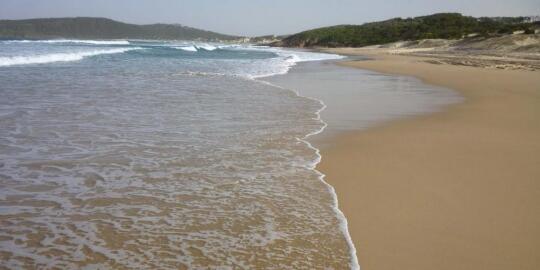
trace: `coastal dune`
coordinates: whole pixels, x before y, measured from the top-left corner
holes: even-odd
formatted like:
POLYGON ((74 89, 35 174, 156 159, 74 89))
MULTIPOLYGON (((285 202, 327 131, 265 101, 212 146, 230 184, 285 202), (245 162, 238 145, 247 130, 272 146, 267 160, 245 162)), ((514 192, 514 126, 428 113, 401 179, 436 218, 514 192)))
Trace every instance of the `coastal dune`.
POLYGON ((506 70, 428 63, 429 59, 410 56, 384 54, 377 50, 347 49, 330 49, 334 54, 367 55, 374 59, 343 63, 348 66, 386 73, 415 76, 427 83, 456 90, 466 99, 463 103, 448 106, 443 112, 390 122, 367 130, 347 132, 328 139, 322 151, 323 160, 318 169, 327 175, 326 180, 336 188, 341 208, 348 219, 350 232, 356 247, 362 269, 539 269, 540 265, 540 157, 540 74, 536 71, 506 70))

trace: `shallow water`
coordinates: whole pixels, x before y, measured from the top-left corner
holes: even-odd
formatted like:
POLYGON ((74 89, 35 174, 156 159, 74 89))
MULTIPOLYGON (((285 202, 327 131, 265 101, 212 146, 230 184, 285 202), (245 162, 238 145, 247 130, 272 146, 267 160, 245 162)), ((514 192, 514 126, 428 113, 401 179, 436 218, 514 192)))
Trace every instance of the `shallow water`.
POLYGON ((176 42, 55 40, 51 41, 0 41, 0 259, 6 268, 167 269, 344 269, 358 267, 354 248, 332 189, 315 168, 321 157, 309 141, 318 143, 318 139, 310 136, 325 130, 327 136, 345 131, 366 128, 388 120, 434 111, 461 99, 450 91, 426 85, 410 77, 393 76, 336 66, 332 61, 316 61, 340 58, 332 55, 249 46, 176 42))
POLYGON ((336 213, 333 195, 312 166, 320 159, 315 150, 301 140, 307 134, 317 132, 324 126, 316 113, 323 107, 319 101, 298 96, 294 92, 257 81, 252 78, 285 72, 298 61, 329 58, 333 56, 252 47, 144 42, 85 42, 73 41, 45 42, 20 41, 0 43, 0 256, 3 266, 10 268, 148 268, 279 269, 348 268, 352 261, 342 221, 336 213))
POLYGON ((279 75, 262 79, 273 84, 290 89, 294 89, 302 95, 322 100, 327 106, 325 110, 321 112, 321 117, 327 124, 324 133, 312 139, 319 143, 342 133, 351 131, 362 130, 394 120, 439 111, 448 105, 461 102, 463 99, 456 91, 423 83, 419 79, 408 76, 391 75, 337 65, 332 61, 318 61, 301 63, 285 75, 279 75))

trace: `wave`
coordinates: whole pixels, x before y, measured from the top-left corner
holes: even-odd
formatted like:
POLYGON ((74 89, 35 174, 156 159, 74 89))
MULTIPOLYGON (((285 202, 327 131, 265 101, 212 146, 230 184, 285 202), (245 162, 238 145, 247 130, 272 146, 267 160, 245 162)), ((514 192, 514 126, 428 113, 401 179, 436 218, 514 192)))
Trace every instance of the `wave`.
POLYGON ((340 55, 334 54, 321 53, 302 51, 291 51, 280 49, 266 49, 272 51, 273 51, 280 56, 285 58, 286 61, 290 63, 294 63, 316 61, 333 60, 342 59, 345 57, 340 55))
POLYGON ((213 51, 217 49, 218 49, 218 47, 206 44, 202 44, 204 45, 196 45, 196 47, 198 50, 213 51))
POLYGON ((88 44, 95 45, 130 45, 130 42, 126 40, 74 40, 62 39, 59 39, 55 40, 14 40, 4 41, 7 43, 46 43, 48 44, 63 43, 88 44))
POLYGON ((206 44, 190 44, 170 45, 166 45, 160 44, 162 45, 155 45, 158 47, 167 47, 176 49, 190 52, 207 51, 213 51, 217 49, 220 49, 221 47, 214 46, 206 44))
POLYGON ((259 62, 255 65, 250 65, 248 74, 238 74, 238 75, 247 77, 250 79, 255 79, 279 75, 287 74, 291 68, 301 62, 333 60, 338 60, 346 57, 335 54, 321 53, 306 51, 285 49, 265 46, 244 45, 238 44, 233 44, 231 45, 222 45, 218 46, 218 49, 232 51, 250 51, 271 53, 275 55, 273 58, 269 58, 263 59, 264 63, 259 62))
POLYGON ((197 44, 194 45, 190 45, 174 46, 170 46, 173 48, 181 50, 190 52, 207 51, 213 51, 219 49, 226 46, 214 46, 206 44, 201 44, 203 45, 197 44))
POLYGON ((194 46, 177 46, 173 47, 173 48, 185 51, 192 52, 196 52, 198 51, 196 47, 194 46))
POLYGON ((191 71, 187 71, 185 72, 181 72, 176 75, 195 77, 197 76, 204 77, 218 77, 231 76, 224 73, 210 72, 191 71))
POLYGON ((132 48, 121 48, 102 50, 97 50, 81 52, 61 53, 46 54, 42 55, 20 56, 4 57, 0 57, 0 67, 5 66, 21 65, 34 64, 41 64, 57 62, 64 62, 77 61, 81 60, 85 58, 99 55, 112 54, 124 53, 132 50, 143 49, 138 47, 132 48))
POLYGON ((252 79, 256 79, 260 78, 273 76, 278 75, 282 75, 288 73, 290 69, 299 63, 304 62, 319 61, 332 60, 336 60, 346 58, 343 56, 334 54, 318 53, 313 52, 301 51, 286 50, 278 48, 260 47, 251 47, 250 50, 265 51, 274 53, 278 56, 273 60, 274 69, 272 71, 251 76, 252 79))
POLYGON ((249 79, 255 79, 278 75, 286 74, 292 67, 301 62, 330 60, 341 59, 345 57, 339 55, 293 50, 289 50, 277 48, 250 46, 235 44, 222 45, 192 44, 183 44, 179 45, 167 46, 169 47, 191 52, 204 52, 208 50, 233 51, 239 51, 243 52, 247 51, 272 53, 274 56, 263 55, 264 58, 259 58, 247 59, 242 57, 244 54, 239 58, 231 58, 236 61, 223 61, 212 59, 207 61, 216 61, 214 65, 223 67, 212 71, 235 77, 241 77, 249 79), (202 48, 207 45, 206 49, 202 48))

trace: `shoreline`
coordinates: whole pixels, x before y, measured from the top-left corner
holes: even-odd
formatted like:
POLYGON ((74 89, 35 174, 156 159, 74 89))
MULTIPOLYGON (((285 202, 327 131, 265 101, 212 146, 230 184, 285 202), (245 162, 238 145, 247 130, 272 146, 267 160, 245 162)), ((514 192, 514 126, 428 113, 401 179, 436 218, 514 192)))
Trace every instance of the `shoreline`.
POLYGON ((440 108, 449 104, 461 101, 460 97, 451 90, 427 85, 410 76, 388 76, 373 72, 363 71, 353 68, 339 66, 340 61, 320 61, 306 62, 294 67, 287 73, 263 78, 262 82, 290 91, 301 97, 316 101, 321 104, 321 108, 315 113, 317 118, 324 126, 319 130, 313 132, 298 140, 314 150, 318 158, 309 167, 319 175, 319 180, 326 186, 334 201, 332 206, 337 218, 340 222, 340 228, 347 243, 351 258, 351 269, 360 269, 355 246, 350 235, 346 218, 339 207, 338 196, 333 186, 325 180, 325 175, 317 168, 322 158, 319 152, 325 148, 324 141, 344 132, 372 127, 397 119, 401 119, 440 110, 440 108), (358 99, 365 99, 359 104, 375 103, 377 107, 369 106, 363 109, 358 108, 358 99), (397 94, 400 104, 391 98, 399 89, 401 93, 397 94), (363 83, 368 84, 367 89, 362 90, 357 87, 363 83), (351 107, 347 105, 347 100, 354 100, 351 107), (380 107, 396 106, 390 110, 384 108, 380 109, 380 107), (334 91, 328 92, 330 86, 334 91), (356 117, 343 117, 344 115, 354 116, 356 117))
MULTIPOLYGON (((283 76, 289 74, 288 73, 274 75, 257 79, 259 82, 271 85, 275 87, 293 92, 296 96, 315 101, 320 103, 321 107, 315 112, 316 118, 322 124, 321 128, 305 135, 304 137, 296 139, 314 151, 317 157, 312 163, 306 167, 314 171, 318 176, 319 181, 326 187, 332 198, 333 202, 332 208, 339 222, 340 229, 342 232, 349 250, 348 251, 350 255, 350 260, 349 265, 351 270, 360 270, 360 267, 357 254, 357 250, 351 237, 348 226, 348 222, 346 217, 339 207, 339 202, 337 194, 334 187, 325 180, 326 175, 321 172, 318 167, 322 160, 321 149, 314 146, 312 142, 310 142, 309 138, 321 134, 327 129, 328 125, 322 118, 321 114, 327 107, 323 100, 316 98, 303 95, 297 90, 283 87, 264 80, 267 79, 278 76, 283 76)), ((295 67, 292 65, 289 70, 295 67)))
POLYGON ((430 64, 417 57, 392 55, 359 49, 331 49, 325 51, 338 54, 369 56, 373 60, 350 61, 340 65, 390 74, 412 76, 428 84, 445 87, 457 91, 466 99, 462 102, 445 107, 443 111, 390 121, 366 130, 345 132, 327 139, 322 153, 323 159, 317 169, 327 175, 327 180, 336 190, 341 208, 349 222, 349 230, 358 251, 358 257, 363 269, 504 269, 509 268, 534 269, 540 265, 533 253, 540 242, 540 216, 540 187, 540 170, 535 165, 540 159, 540 103, 540 77, 538 72, 498 70, 485 68, 430 64))

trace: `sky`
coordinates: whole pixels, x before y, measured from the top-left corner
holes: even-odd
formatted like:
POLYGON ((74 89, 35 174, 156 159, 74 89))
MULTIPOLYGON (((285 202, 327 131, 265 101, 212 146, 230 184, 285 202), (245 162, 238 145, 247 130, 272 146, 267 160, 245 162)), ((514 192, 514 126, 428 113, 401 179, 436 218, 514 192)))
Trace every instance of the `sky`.
POLYGON ((0 0, 0 19, 15 19, 86 16, 95 17, 104 17, 130 23, 142 24, 159 23, 175 23, 217 32, 245 36, 254 36, 272 34, 290 34, 313 28, 341 24, 358 24, 398 17, 409 17, 425 15, 440 12, 457 12, 472 16, 521 16, 540 15, 540 0, 369 0, 0 0))

